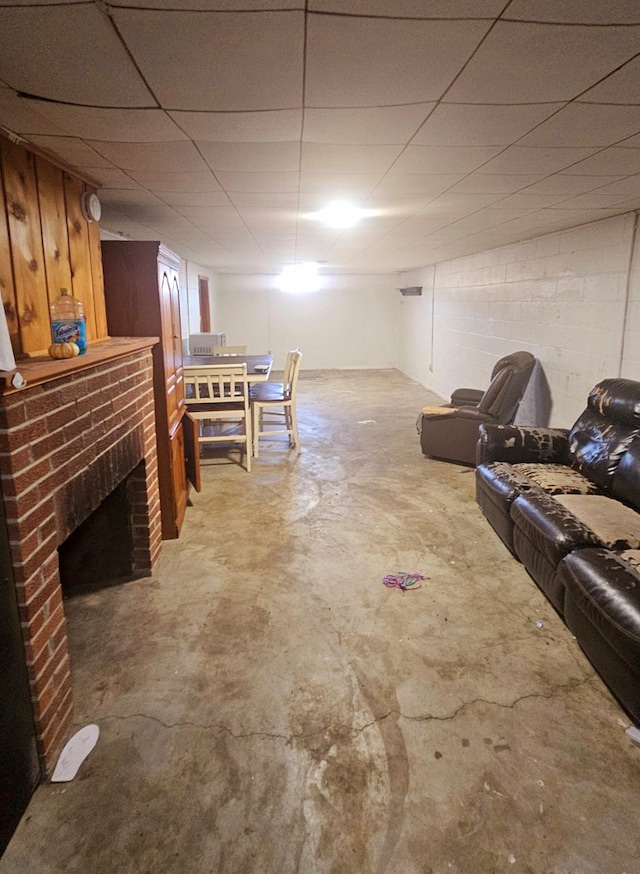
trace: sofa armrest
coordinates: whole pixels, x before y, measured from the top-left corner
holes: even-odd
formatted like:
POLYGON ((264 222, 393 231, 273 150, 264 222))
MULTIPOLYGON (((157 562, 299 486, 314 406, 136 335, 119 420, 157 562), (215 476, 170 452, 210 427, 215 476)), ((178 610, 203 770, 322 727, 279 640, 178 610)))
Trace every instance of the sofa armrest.
POLYGON ((497 425, 485 422, 479 426, 479 438, 477 446, 476 461, 478 465, 494 461, 503 461, 511 463, 531 462, 542 463, 569 463, 569 452, 568 429, 553 429, 508 425, 497 425))
POLYGON ((451 396, 451 406, 478 405, 484 394, 482 390, 467 388, 460 388, 455 390, 451 396))

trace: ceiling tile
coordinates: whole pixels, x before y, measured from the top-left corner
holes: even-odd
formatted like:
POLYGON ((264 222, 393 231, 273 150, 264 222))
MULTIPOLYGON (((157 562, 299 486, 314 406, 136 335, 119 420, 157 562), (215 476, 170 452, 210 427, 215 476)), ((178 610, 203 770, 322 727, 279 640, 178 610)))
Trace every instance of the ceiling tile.
POLYGON ((34 135, 29 137, 29 142, 54 154, 70 165, 79 168, 90 166, 96 168, 105 167, 111 167, 112 163, 84 141, 75 137, 63 136, 34 135))
POLYGON ((399 172, 395 167, 383 178, 374 193, 384 195, 391 195, 395 193, 399 195, 412 194, 423 194, 435 196, 445 191, 461 181, 464 177, 463 173, 448 174, 410 173, 399 172))
POLYGON ((300 142, 256 143, 213 143, 204 141, 197 143, 204 159, 214 172, 223 171, 259 172, 298 171, 300 164, 300 142))
POLYGON ((640 172, 640 149, 611 147, 593 155, 565 170, 567 174, 588 175, 629 175, 640 172))
POLYGON ((480 193, 510 194, 537 182, 540 180, 540 175, 526 174, 491 174, 478 171, 467 176, 451 188, 452 192, 473 194, 480 193))
POLYGON ((309 21, 307 36, 307 72, 305 84, 305 105, 311 107, 362 107, 395 104, 421 103, 438 99, 473 51, 488 29, 489 22, 471 21, 429 21, 365 18, 334 16, 312 16, 309 21), (403 46, 399 63, 398 46, 403 46))
POLYGON ((72 133, 81 128, 84 139, 123 142, 161 142, 187 140, 187 135, 161 110, 156 108, 136 109, 111 109, 99 107, 78 106, 34 100, 29 102, 35 110, 68 133, 72 133))
POLYGON ((425 18, 487 18, 499 15, 505 6, 503 0, 429 0, 428 5, 422 0, 393 0, 393 6, 389 5, 389 0, 310 0, 309 9, 313 12, 330 12, 349 15, 380 16, 386 18, 392 17, 425 18))
POLYGON ((38 111, 39 102, 21 98, 12 90, 0 83, 0 121, 3 127, 13 133, 27 137, 33 134, 66 135, 67 131, 38 111))
POLYGON ((16 90, 36 96, 70 103, 105 106, 154 106, 155 102, 108 19, 96 5, 83 3, 78 5, 30 6, 0 8, 0 77, 16 90))
POLYGON ((100 168, 95 168, 91 166, 86 166, 86 172, 97 180, 104 188, 111 189, 118 189, 130 191, 135 190, 142 191, 143 187, 130 176, 119 168, 112 167, 100 168))
POLYGON ((228 192, 296 192, 298 187, 298 173, 287 173, 235 172, 221 171, 216 174, 224 190, 228 192))
POLYGON ((564 172, 560 172, 540 180, 527 187, 525 193, 576 195, 593 190, 610 182, 619 180, 622 176, 572 175, 564 172))
POLYGON ((447 94, 447 100, 455 102, 512 104, 553 102, 572 99, 640 51, 640 27, 609 27, 605 28, 508 22, 498 22, 447 94))
POLYGON ((300 176, 300 192, 305 193, 326 193, 328 199, 349 198, 359 199, 367 197, 376 186, 380 179, 379 175, 323 173, 308 173, 302 172, 300 176))
POLYGON ((225 142, 278 142, 296 140, 300 138, 302 127, 302 109, 290 109, 252 112, 186 112, 180 111, 167 113, 190 138, 200 141, 225 142))
POLYGON ((414 173, 449 174, 457 172, 471 172, 487 162, 501 151, 501 147, 445 147, 415 146, 411 145, 403 153, 394 165, 394 172, 407 174, 414 173))
POLYGON ((231 202, 228 196, 224 191, 185 192, 181 191, 173 192, 157 190, 156 193, 162 200, 174 207, 179 211, 181 207, 209 207, 230 206, 231 202))
POLYGON ((547 118, 563 104, 546 104, 523 106, 499 106, 468 104, 460 105, 440 104, 428 119, 413 140, 413 145, 448 146, 478 146, 509 145, 547 118))
POLYGON ((640 106, 611 106, 595 104, 573 103, 566 107, 521 139, 518 145, 539 147, 552 146, 559 142, 568 147, 608 146, 640 131, 640 106))
POLYGON ((433 102, 407 106, 337 109, 305 109, 303 141, 313 143, 376 145, 403 144, 411 139, 434 106, 433 102))
POLYGON ((269 208, 273 211, 278 210, 287 210, 295 211, 298 205, 298 195, 296 192, 286 193, 232 192, 229 196, 234 205, 239 209, 246 207, 256 207, 269 208))
POLYGON ((89 145, 110 162, 127 171, 136 171, 176 173, 206 172, 207 168, 205 163, 195 147, 190 141, 184 141, 163 143, 159 142, 143 143, 89 141, 89 145))
POLYGON ((640 76, 640 56, 631 60, 620 69, 610 75, 599 84, 590 89, 580 96, 580 101, 616 104, 638 104, 640 100, 639 86, 640 76))
POLYGON ((634 0, 609 0, 605 3, 600 0, 564 0, 560 3, 555 0, 512 0, 506 11, 506 18, 532 21, 577 24, 638 24, 638 7, 634 0))
POLYGON ((368 146, 338 145, 319 143, 302 143, 302 171, 306 173, 367 174, 382 174, 389 168, 402 149, 398 146, 368 146))
POLYGON ((550 174, 566 168, 593 153, 595 149, 543 148, 532 148, 521 146, 512 146, 501 154, 485 165, 484 170, 489 173, 524 174, 538 171, 550 174))
MULTIPOLYGON (((206 0, 206 5, 202 0, 179 0, 179 7, 181 11, 201 11, 205 5, 208 11, 225 11, 238 12, 239 0, 206 0)), ((255 10, 302 10, 306 7, 304 0, 251 0, 250 4, 244 4, 255 10)), ((175 10, 177 5, 176 0, 118 0, 118 6, 140 9, 158 9, 175 10)), ((65 0, 65 2, 78 2, 78 0, 65 0)))
POLYGON ((304 14, 297 11, 269 12, 167 12, 112 8, 111 13, 130 51, 157 98, 169 110, 248 110, 297 108, 302 106, 304 14))
POLYGON ((175 173, 131 171, 131 176, 144 187, 153 191, 178 191, 190 192, 215 191, 219 190, 220 186, 211 172, 175 173))

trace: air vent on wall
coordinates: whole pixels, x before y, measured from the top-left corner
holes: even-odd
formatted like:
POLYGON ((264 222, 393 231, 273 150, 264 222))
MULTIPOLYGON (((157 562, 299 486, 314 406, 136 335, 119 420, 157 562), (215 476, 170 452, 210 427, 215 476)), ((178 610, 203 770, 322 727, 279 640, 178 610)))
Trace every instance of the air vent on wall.
POLYGON ((400 288, 399 291, 404 296, 422 296, 422 286, 414 286, 412 287, 400 288))

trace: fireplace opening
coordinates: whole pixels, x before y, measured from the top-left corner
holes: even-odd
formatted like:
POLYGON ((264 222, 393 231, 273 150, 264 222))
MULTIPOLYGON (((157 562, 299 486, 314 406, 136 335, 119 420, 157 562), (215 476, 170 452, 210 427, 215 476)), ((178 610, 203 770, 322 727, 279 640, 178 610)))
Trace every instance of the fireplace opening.
POLYGON ((115 488, 89 517, 77 527, 58 548, 60 577, 64 598, 134 579, 133 540, 131 514, 126 480, 115 488))

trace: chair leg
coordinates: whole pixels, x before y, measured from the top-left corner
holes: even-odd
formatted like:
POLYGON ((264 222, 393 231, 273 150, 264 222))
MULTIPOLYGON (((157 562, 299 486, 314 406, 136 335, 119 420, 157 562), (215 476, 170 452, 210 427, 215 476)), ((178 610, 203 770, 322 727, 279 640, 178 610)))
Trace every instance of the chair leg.
POLYGON ((245 425, 245 448, 246 466, 247 472, 251 472, 251 465, 253 454, 252 420, 252 413, 250 408, 246 409, 246 413, 244 421, 245 425))
POLYGON ((298 451, 300 451, 300 445, 297 421, 297 414, 294 402, 292 402, 288 409, 289 410, 290 428, 293 439, 291 445, 298 451))
POLYGON ((259 437, 261 428, 262 408, 258 402, 254 402, 253 407, 253 454, 256 459, 259 455, 259 437))

